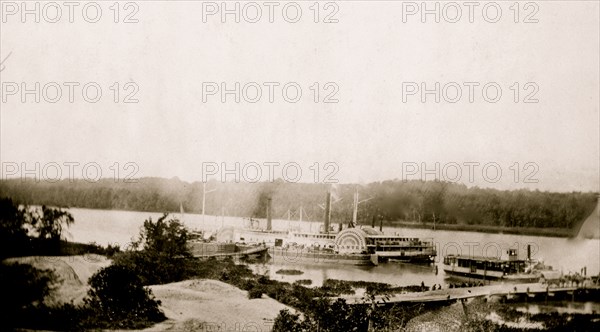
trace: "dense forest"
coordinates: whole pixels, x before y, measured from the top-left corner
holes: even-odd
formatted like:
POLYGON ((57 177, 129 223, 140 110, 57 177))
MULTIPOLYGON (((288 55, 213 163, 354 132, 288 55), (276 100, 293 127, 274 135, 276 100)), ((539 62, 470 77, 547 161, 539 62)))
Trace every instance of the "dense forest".
MULTIPOLYGON (((323 207, 327 191, 331 190, 334 200, 332 208, 332 222, 346 223, 352 219, 353 192, 357 189, 361 200, 369 199, 360 205, 357 221, 362 224, 370 224, 372 220, 430 222, 449 224, 478 225, 512 227, 571 228, 587 216, 595 207, 597 193, 558 193, 523 190, 503 191, 485 188, 470 187, 460 184, 436 181, 391 181, 377 182, 364 185, 341 184, 332 186, 324 184, 300 183, 288 183, 282 180, 272 182, 244 183, 210 181, 206 185, 206 214, 265 218, 267 197, 272 197, 273 218, 287 218, 298 219, 301 206, 304 220, 323 220, 324 212, 323 207)), ((0 181, 0 197, 8 197, 23 204, 68 207, 164 212, 178 212, 181 205, 187 213, 202 213, 203 184, 199 182, 189 183, 178 179, 142 178, 135 183, 116 182, 107 179, 92 183, 83 180, 50 182, 17 179, 0 181)))

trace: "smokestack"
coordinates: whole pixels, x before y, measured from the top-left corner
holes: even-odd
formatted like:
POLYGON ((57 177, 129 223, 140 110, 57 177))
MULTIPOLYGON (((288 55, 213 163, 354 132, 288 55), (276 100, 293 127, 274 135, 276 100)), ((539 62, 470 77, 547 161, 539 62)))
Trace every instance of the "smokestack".
POLYGON ((527 260, 530 261, 531 259, 531 245, 528 244, 527 247, 527 260))
POLYGON ((382 226, 383 220, 383 216, 380 216, 380 222, 379 231, 382 232, 382 226))
POLYGON ((269 197, 267 199, 267 206, 266 210, 267 220, 267 229, 268 231, 272 230, 272 216, 271 207, 272 199, 273 198, 269 197))
POLYGON ((375 213, 372 218, 371 228, 372 227, 374 229, 377 216, 377 214, 375 213))
POLYGON ((325 233, 329 233, 330 218, 331 204, 331 193, 329 192, 327 192, 327 196, 325 210, 325 214, 324 229, 325 233))

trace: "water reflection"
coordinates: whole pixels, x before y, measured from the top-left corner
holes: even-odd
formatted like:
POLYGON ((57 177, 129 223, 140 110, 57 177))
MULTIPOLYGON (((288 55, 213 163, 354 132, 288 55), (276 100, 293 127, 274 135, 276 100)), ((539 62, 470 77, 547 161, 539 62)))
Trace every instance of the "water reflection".
POLYGON ((256 273, 269 276, 271 279, 293 283, 298 280, 307 279, 312 280, 312 286, 322 286, 324 279, 336 279, 354 281, 370 281, 387 283, 396 286, 420 285, 423 281, 426 285, 441 284, 445 284, 443 274, 436 275, 434 266, 430 265, 419 265, 396 262, 392 262, 375 266, 324 265, 308 264, 288 264, 265 262, 263 263, 255 263, 249 264, 250 268, 256 273), (281 269, 293 269, 303 271, 302 275, 284 275, 275 273, 281 269))
POLYGON ((593 314, 600 313, 600 303, 594 302, 579 302, 557 301, 548 301, 547 303, 541 304, 522 304, 514 305, 514 308, 518 311, 531 314, 533 315, 541 313, 549 313, 556 312, 562 314, 566 313, 571 314, 593 314))

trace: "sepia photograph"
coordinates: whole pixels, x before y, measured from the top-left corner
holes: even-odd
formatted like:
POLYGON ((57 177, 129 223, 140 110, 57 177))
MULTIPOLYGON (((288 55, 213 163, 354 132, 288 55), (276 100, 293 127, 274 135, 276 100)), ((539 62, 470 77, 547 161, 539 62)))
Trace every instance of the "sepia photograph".
POLYGON ((405 332, 600 331, 600 0, 286 0, 0 0, 0 331, 405 332))

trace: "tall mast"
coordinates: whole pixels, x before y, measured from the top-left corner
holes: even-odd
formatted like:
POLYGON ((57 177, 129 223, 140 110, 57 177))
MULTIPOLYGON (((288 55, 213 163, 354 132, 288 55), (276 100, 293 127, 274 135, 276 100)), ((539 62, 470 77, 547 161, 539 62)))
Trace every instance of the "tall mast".
POLYGON ((225 226, 224 225, 224 222, 225 208, 226 207, 222 206, 221 217, 221 227, 225 226))
POLYGON ((202 204, 202 222, 204 226, 205 216, 205 212, 206 194, 206 182, 203 182, 203 187, 202 204))
POLYGON ((353 201, 353 212, 352 221, 353 225, 357 225, 357 219, 358 201, 359 196, 358 192, 358 188, 355 188, 355 191, 353 201))
POLYGON ((352 224, 355 226, 357 226, 357 213, 359 204, 366 202, 372 199, 372 197, 359 201, 359 197, 358 188, 357 186, 355 189, 353 205, 353 213, 352 224))
POLYGON ((325 215, 324 230, 326 234, 329 233, 329 227, 331 215, 331 192, 329 191, 328 190, 327 195, 325 210, 325 215))
POLYGON ((215 189, 208 191, 206 191, 206 182, 203 182, 203 186, 202 205, 202 225, 204 226, 205 214, 206 198, 206 194, 210 193, 215 191, 215 189))
POLYGON ((268 231, 272 230, 272 215, 271 209, 272 199, 273 198, 269 197, 267 199, 267 208, 266 212, 267 218, 267 229, 268 231))

